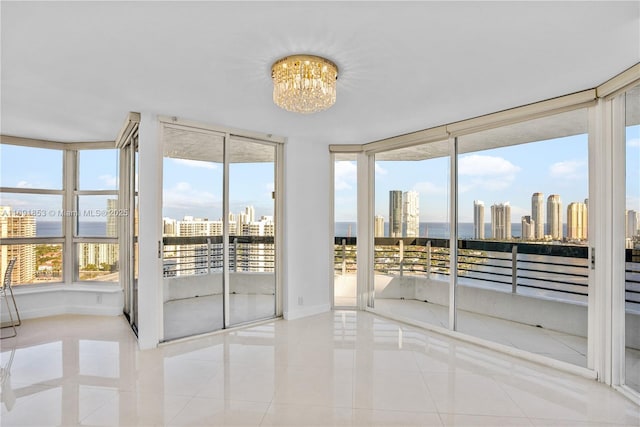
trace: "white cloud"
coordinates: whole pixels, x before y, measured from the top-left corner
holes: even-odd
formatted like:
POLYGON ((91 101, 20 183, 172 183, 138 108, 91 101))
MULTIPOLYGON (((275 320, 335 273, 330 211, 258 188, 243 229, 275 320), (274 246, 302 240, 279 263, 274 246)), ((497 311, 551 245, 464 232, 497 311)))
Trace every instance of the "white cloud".
POLYGON ((571 160, 567 161, 556 162, 549 167, 549 173, 552 178, 570 180, 576 180, 584 178, 586 175, 586 162, 581 160, 571 160))
POLYGON ((522 169, 504 158, 498 157, 474 154, 469 156, 462 157, 459 161, 458 166, 459 175, 470 177, 461 182, 459 188, 459 193, 467 192, 473 189, 480 188, 491 191, 498 191, 506 189, 515 181, 516 174, 522 169))
POLYGON ((627 141, 627 146, 629 147, 640 148, 640 138, 632 138, 628 140, 627 141))
POLYGON ((447 194, 447 188, 439 186, 431 182, 424 181, 426 182, 419 182, 414 185, 412 189, 413 191, 417 191, 421 194, 425 194, 438 195, 447 194))
POLYGON ((503 158, 491 156, 479 155, 471 155, 460 158, 458 165, 458 170, 460 175, 477 176, 505 176, 514 175, 522 169, 503 158))
POLYGON ((334 169, 334 176, 335 182, 334 187, 336 191, 343 190, 347 190, 352 189, 357 181, 357 166, 355 162, 349 161, 339 161, 335 162, 334 169))
POLYGON ((29 182, 22 180, 16 184, 16 187, 21 188, 33 188, 33 184, 29 182))
POLYGON ((213 208, 216 202, 216 199, 213 193, 192 188, 190 184, 185 182, 181 182, 172 187, 163 191, 163 204, 165 208, 195 208, 213 208))
POLYGON ((385 175, 387 174, 387 170, 383 168, 377 163, 375 163, 375 174, 381 175, 385 175))
POLYGON ((105 186, 110 187, 112 188, 116 186, 117 182, 117 178, 109 174, 105 174, 98 177, 104 184, 105 186))
POLYGON ((196 168, 217 169, 217 165, 213 163, 209 162, 202 161, 196 160, 185 159, 173 158, 173 162, 184 166, 196 168))

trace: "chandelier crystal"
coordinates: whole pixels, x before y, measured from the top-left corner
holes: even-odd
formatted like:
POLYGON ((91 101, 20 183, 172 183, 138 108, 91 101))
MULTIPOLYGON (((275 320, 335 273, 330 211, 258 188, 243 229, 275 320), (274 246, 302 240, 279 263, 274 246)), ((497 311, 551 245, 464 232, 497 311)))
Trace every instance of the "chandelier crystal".
POLYGON ((273 100, 276 105, 288 111, 306 114, 324 110, 332 106, 336 100, 336 84, 338 69, 334 63, 324 58, 310 55, 292 55, 281 59, 275 62, 272 67, 272 77, 274 85, 273 100))

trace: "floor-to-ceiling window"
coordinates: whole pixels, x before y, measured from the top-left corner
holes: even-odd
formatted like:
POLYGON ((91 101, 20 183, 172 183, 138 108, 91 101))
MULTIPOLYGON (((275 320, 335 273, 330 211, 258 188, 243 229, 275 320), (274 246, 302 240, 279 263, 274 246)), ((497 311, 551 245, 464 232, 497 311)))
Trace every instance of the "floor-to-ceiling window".
POLYGON ((229 325, 235 325, 260 319, 273 317, 276 312, 276 249, 275 236, 276 224, 275 211, 276 145, 268 142, 236 137, 231 137, 228 144, 229 216, 229 325))
POLYGON ((624 383, 635 390, 640 392, 640 85, 624 93, 625 125, 624 140, 625 144, 626 176, 625 231, 625 373, 624 383))
POLYGON ((333 279, 333 307, 355 307, 357 303, 357 255, 356 251, 357 239, 357 158, 357 153, 335 153, 333 162, 334 178, 334 251, 333 260, 334 264, 333 279))
POLYGON ((588 283, 588 199, 589 195, 588 120, 587 108, 465 135, 458 138, 458 274, 456 298, 458 331, 519 349, 582 366, 587 367, 588 283))
POLYGON ((224 219, 223 215, 224 169, 224 134, 176 126, 166 126, 163 130, 164 149, 163 170, 163 226, 163 275, 164 339, 171 339, 213 331, 224 327, 223 280, 223 237, 224 219))
POLYGON ((448 327, 449 285, 449 242, 451 231, 449 219, 450 205, 450 146, 448 140, 444 140, 375 153, 374 255, 373 259, 375 307, 379 312, 387 313, 440 327, 448 327))
POLYGON ((256 320, 274 317, 277 313, 277 255, 276 238, 278 227, 276 211, 278 173, 277 164, 279 146, 275 142, 236 135, 203 127, 163 122, 162 132, 163 150, 162 230, 163 278, 163 311, 164 341, 208 332, 256 320))

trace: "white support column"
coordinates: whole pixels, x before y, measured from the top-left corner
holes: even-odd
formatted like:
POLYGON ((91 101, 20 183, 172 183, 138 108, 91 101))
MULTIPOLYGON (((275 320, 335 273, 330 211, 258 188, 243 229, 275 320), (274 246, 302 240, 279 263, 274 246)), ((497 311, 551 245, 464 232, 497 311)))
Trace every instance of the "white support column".
POLYGON ((374 215, 374 178, 375 164, 373 155, 368 155, 362 152, 357 154, 357 276, 357 301, 358 309, 363 310, 368 306, 373 306, 374 302, 374 279, 373 264, 374 242, 373 217, 374 215))
POLYGON ((625 288, 626 284, 625 269, 625 256, 626 218, 625 214, 626 204, 626 150, 625 121, 625 96, 619 96, 605 103, 606 116, 609 120, 605 127, 611 139, 605 141, 612 151, 612 211, 613 219, 610 224, 612 245, 611 258, 611 268, 612 276, 607 289, 610 293, 611 303, 610 307, 611 313, 610 323, 611 339, 610 343, 611 355, 611 378, 607 383, 613 385, 620 385, 625 383, 625 340, 626 336, 625 321, 625 288))
POLYGON ((590 173, 589 190, 589 233, 590 259, 588 329, 588 368, 595 370, 599 381, 612 384, 612 286, 614 253, 616 242, 613 235, 614 224, 614 179, 613 148, 611 142, 611 105, 600 98, 595 106, 589 110, 590 131, 589 136, 589 169, 590 173))
POLYGON ((139 129, 139 213, 139 269, 138 292, 138 342, 141 349, 156 348, 162 336, 162 255, 161 251, 162 239, 162 162, 163 152, 158 119, 154 115, 147 113, 142 113, 139 129))
POLYGON ((78 257, 75 255, 77 252, 73 242, 73 238, 77 231, 76 226, 79 216, 76 204, 77 197, 75 193, 78 187, 77 182, 78 173, 77 168, 77 150, 64 150, 63 174, 64 180, 63 210, 68 213, 75 212, 75 215, 64 215, 62 219, 64 241, 63 250, 63 283, 70 284, 77 280, 76 273, 79 269, 78 265, 79 261, 78 257))

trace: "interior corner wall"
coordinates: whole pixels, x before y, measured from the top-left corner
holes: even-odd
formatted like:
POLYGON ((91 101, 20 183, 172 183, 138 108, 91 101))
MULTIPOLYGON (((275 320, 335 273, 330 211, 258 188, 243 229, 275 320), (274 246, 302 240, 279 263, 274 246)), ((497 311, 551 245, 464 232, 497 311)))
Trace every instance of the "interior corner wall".
POLYGON ((286 319, 293 319, 330 311, 330 297, 329 293, 331 254, 330 240, 326 237, 333 235, 329 225, 330 205, 330 156, 327 144, 309 142, 290 138, 285 145, 285 201, 285 221, 284 251, 285 261, 284 284, 285 288, 283 314, 286 319))

